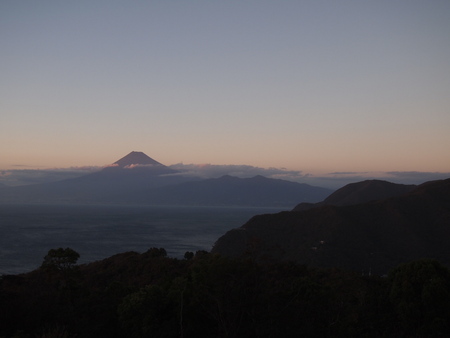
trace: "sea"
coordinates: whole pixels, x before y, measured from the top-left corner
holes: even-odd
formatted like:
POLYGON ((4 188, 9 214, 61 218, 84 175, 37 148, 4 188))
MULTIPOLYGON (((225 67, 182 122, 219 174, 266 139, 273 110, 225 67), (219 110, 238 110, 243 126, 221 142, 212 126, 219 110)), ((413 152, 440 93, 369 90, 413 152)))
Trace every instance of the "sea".
POLYGON ((116 254, 131 251, 142 253, 153 247, 165 249, 169 257, 182 259, 186 251, 195 252, 199 250, 210 251, 216 240, 229 230, 240 227, 254 215, 279 212, 288 209, 253 207, 214 207, 150 206, 98 205, 0 205, 0 275, 19 274, 29 272, 39 267, 50 249, 70 247, 81 255, 78 264, 83 264, 104 259, 116 254))

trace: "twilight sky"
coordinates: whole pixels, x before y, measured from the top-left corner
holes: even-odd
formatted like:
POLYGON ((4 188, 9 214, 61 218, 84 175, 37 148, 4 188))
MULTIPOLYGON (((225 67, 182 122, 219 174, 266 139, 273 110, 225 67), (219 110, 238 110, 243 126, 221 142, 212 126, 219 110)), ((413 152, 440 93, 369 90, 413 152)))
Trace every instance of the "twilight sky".
POLYGON ((142 151, 163 164, 196 163, 283 168, 308 174, 354 172, 450 172, 450 0, 301 1, 297 0, 259 1, 111 1, 19 1, 0 1, 0 169, 36 169, 78 166, 100 166, 114 162, 131 151, 142 151))

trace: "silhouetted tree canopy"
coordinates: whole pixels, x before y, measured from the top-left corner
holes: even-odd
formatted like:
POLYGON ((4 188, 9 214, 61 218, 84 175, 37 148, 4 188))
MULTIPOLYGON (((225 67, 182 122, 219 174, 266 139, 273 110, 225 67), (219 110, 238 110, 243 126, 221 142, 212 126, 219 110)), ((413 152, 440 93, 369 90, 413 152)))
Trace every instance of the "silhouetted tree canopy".
POLYGON ((193 258, 194 257, 194 253, 192 252, 187 251, 186 253, 185 251, 184 258, 188 260, 193 258))
POLYGON ((63 249, 62 247, 57 249, 53 249, 49 250, 47 254, 44 258, 44 260, 41 267, 45 269, 52 269, 60 271, 66 271, 72 269, 75 265, 80 256, 77 252, 70 248, 63 249))
POLYGON ((419 333, 424 336, 429 332, 436 332, 443 335, 450 329, 450 271, 435 260, 424 259, 400 265, 391 271, 389 276, 390 282, 390 296, 395 312, 398 316, 399 322, 407 333, 411 335, 419 333))
POLYGON ((155 258, 156 257, 166 257, 167 255, 167 253, 165 249, 163 248, 153 248, 155 247, 151 248, 145 253, 151 257, 155 258))
POLYGON ((153 248, 144 253, 127 252, 93 263, 77 266, 76 273, 72 273, 79 256, 73 249, 51 249, 43 262, 44 267, 71 272, 50 274, 44 269, 39 269, 27 274, 0 277, 0 337, 42 337, 46 336, 119 338, 126 337, 299 337, 407 337, 412 336, 433 337, 450 337, 450 270, 437 261, 421 260, 401 265, 392 270, 388 277, 366 276, 349 271, 313 268, 293 263, 263 263, 249 259, 233 259, 201 251, 191 259, 166 258, 165 249, 153 248))

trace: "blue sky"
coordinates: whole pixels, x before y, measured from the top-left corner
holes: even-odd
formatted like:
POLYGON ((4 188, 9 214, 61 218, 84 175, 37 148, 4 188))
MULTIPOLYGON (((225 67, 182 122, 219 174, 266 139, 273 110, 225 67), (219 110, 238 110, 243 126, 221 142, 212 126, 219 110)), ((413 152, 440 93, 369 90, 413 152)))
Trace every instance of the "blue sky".
POLYGON ((288 1, 42 1, 1 1, 0 6, 0 74, 0 170, 100 166, 114 162, 132 150, 141 151, 166 165, 179 164, 246 165, 262 168, 284 168, 310 175, 350 172, 450 172, 450 1, 288 1))

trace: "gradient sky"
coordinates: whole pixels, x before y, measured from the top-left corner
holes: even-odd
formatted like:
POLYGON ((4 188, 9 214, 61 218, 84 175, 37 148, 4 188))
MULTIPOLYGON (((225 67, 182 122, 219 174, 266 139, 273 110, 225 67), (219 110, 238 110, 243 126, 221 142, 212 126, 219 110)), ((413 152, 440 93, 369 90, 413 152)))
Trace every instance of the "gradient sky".
POLYGON ((253 166, 285 168, 305 173, 355 171, 415 171, 450 172, 450 0, 293 1, 180 1, 4 1, 0 1, 0 169, 29 168, 59 168, 73 166, 100 166, 114 162, 131 151, 142 151, 156 160, 167 165, 178 163, 244 164, 253 166))

